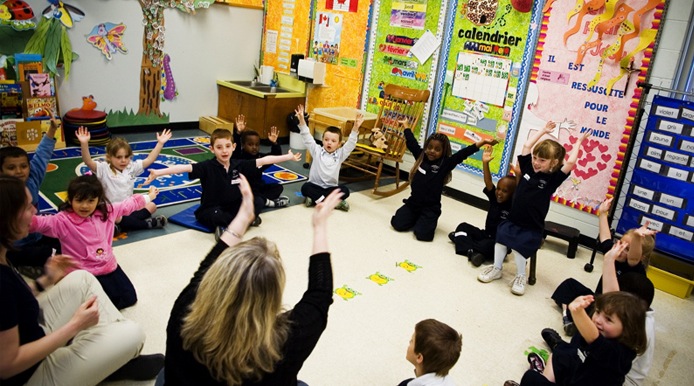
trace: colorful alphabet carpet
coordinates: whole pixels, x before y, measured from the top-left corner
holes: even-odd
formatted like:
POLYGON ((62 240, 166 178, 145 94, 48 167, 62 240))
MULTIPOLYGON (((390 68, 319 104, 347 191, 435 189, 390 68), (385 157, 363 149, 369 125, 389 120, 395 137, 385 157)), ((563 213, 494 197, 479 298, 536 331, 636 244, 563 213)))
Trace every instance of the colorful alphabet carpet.
MULTIPOLYGON (((65 200, 67 195, 66 190, 69 181, 76 176, 85 174, 90 170, 82 161, 80 147, 71 147, 62 149, 55 150, 47 169, 46 177, 40 189, 39 212, 44 213, 54 213, 65 200)), ((209 148, 209 137, 172 138, 165 145, 157 159, 148 169, 163 169, 174 165, 195 163, 209 159, 213 156, 209 148)), ((201 194, 199 180, 188 180, 188 173, 183 173, 156 179, 152 184, 161 190, 155 202, 160 207, 172 205, 199 199, 201 194)), ((275 183, 284 184, 306 180, 306 177, 279 165, 273 165, 262 174, 266 183, 275 183)), ((156 141, 130 142, 134 153, 133 159, 145 159, 149 153, 156 145, 156 141)), ((135 183, 135 193, 143 193, 147 191, 150 185, 142 186, 150 172, 146 171, 138 177, 135 183)), ((103 160, 105 156, 105 147, 90 147, 90 154, 95 161, 103 160)))

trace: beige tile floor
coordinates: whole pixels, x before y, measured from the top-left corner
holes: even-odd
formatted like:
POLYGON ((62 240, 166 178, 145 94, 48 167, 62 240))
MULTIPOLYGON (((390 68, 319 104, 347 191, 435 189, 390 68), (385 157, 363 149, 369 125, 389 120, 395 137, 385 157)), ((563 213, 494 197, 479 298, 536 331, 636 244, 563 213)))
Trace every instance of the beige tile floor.
MULTIPOLYGON (((549 237, 539 254, 536 286, 528 286, 525 297, 511 295, 507 282, 513 278, 515 267, 512 259, 505 263, 503 280, 484 285, 476 280, 479 270, 457 255, 446 234, 463 221, 483 226, 485 212, 445 197, 435 241, 428 243, 415 241, 411 233, 396 233, 389 225, 390 217, 410 191, 406 192, 387 198, 376 198, 367 192, 353 194, 350 198, 351 212, 336 212, 331 219, 331 245, 335 287, 348 286, 360 293, 348 302, 335 295, 327 329, 299 376, 312 386, 393 385, 412 375, 412 367, 404 358, 414 324, 421 319, 436 318, 451 325, 464 335, 461 358, 451 372, 458 385, 502 385, 507 378, 519 380, 527 365, 524 353, 529 347, 546 348, 539 333, 544 326, 561 330, 560 316, 550 297, 553 290, 564 278, 573 277, 593 288, 597 282, 601 271, 601 257, 597 259, 594 273, 584 272, 583 265, 590 260, 591 251, 581 247, 575 260, 565 258, 566 242, 549 237), (381 286, 366 278, 377 272, 393 280, 381 286), (411 273, 395 265, 406 259, 422 267, 411 273)), ((123 313, 144 325, 148 339, 143 353, 163 352, 165 348, 165 328, 172 303, 213 243, 213 235, 187 230, 120 246, 115 251, 121 265, 137 286, 140 302, 123 313)), ((694 319, 694 302, 657 291, 654 303, 657 330, 655 358, 646 385, 690 385, 692 377, 691 359, 694 355, 694 341, 691 324, 694 319)), ((306 288, 309 247, 311 209, 298 205, 264 214, 262 226, 249 230, 247 237, 264 236, 276 242, 282 254, 287 274, 285 297, 286 307, 291 308, 306 288)), ((154 382, 120 383, 115 384, 149 385, 154 382)))

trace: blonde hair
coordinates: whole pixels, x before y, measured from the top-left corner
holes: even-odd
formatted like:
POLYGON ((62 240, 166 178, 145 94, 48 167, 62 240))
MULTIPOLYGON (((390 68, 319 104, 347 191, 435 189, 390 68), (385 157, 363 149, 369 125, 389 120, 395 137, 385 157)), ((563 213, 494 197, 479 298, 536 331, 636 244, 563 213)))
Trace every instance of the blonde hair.
POLYGON ((110 157, 115 157, 120 149, 124 149, 128 157, 132 157, 133 153, 132 149, 128 142, 124 138, 120 137, 113 137, 109 142, 106 147, 106 155, 112 170, 116 171, 115 170, 110 161, 110 157))
MULTIPOLYGON (((647 235, 642 237, 641 244, 641 255, 642 253, 641 261, 645 268, 649 267, 651 254, 655 247, 655 237, 651 235, 647 235)), ((633 240, 634 237, 640 237, 639 235, 635 235, 637 229, 629 229, 622 237, 629 236, 633 240)))
POLYGON ((216 140, 221 139, 227 139, 231 141, 233 144, 233 138, 232 134, 228 129, 218 128, 212 132, 212 133, 210 137, 210 146, 214 146, 216 140))
POLYGON ((545 139, 536 145, 533 149, 532 154, 537 157, 543 158, 549 160, 557 160, 558 162, 551 170, 552 172, 559 169, 563 166, 564 159, 566 155, 566 149, 559 143, 553 140, 549 139, 545 139))
POLYGON ((276 245, 259 236, 225 250, 210 267, 202 279, 188 315, 184 318, 181 331, 184 349, 191 351, 195 359, 206 366, 214 378, 230 385, 239 385, 245 380, 259 381, 263 374, 273 372, 276 363, 282 359, 281 352, 288 335, 289 326, 287 318, 280 314, 282 310, 282 297, 285 281, 285 274, 276 245))

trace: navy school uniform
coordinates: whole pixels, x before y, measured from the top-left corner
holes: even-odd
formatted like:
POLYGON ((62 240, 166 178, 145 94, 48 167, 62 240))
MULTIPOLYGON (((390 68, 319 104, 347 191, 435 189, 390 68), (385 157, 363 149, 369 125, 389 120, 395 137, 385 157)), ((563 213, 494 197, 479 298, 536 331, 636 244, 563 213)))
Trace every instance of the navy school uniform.
MULTIPOLYGON (((256 168, 254 172, 250 175, 246 175, 252 190, 255 196, 260 196, 266 199, 273 200, 278 198, 283 193, 283 186, 280 184, 267 184, 262 178, 262 173, 269 168, 272 164, 268 165, 264 165, 260 168, 256 168)), ((282 155, 282 150, 280 145, 276 143, 271 144, 270 153, 259 153, 255 155, 245 152, 241 144, 241 137, 236 131, 233 135, 234 141, 237 145, 232 155, 232 159, 247 160, 254 160, 269 155, 278 156, 282 155)))
POLYGON ((535 172, 532 165, 532 154, 517 156, 521 172, 521 178, 515 191, 511 210, 508 220, 501 222, 497 230, 496 242, 516 251, 527 259, 537 252, 543 239, 544 221, 549 210, 551 197, 559 186, 568 178, 569 174, 566 174, 559 169, 553 173, 535 172))
MULTIPOLYGON (((443 157, 431 163, 425 156, 412 179, 410 198, 403 200, 405 205, 398 209, 391 219, 391 224, 396 231, 406 231, 412 229, 417 239, 421 241, 429 241, 433 240, 438 220, 441 214, 441 199, 443 187, 448 173, 469 156, 480 150, 474 143, 454 153, 451 157, 443 157)), ((409 128, 404 131, 408 149, 416 159, 422 154, 423 150, 409 128)))
POLYGON ((466 222, 459 224, 455 231, 456 234, 453 241, 455 245, 456 254, 467 256, 469 249, 474 252, 481 253, 486 257, 490 258, 494 256, 494 247, 498 225, 502 221, 508 218, 513 200, 508 200, 502 203, 498 203, 496 196, 496 186, 489 190, 484 187, 483 192, 488 199, 489 203, 484 229, 480 229, 466 222))

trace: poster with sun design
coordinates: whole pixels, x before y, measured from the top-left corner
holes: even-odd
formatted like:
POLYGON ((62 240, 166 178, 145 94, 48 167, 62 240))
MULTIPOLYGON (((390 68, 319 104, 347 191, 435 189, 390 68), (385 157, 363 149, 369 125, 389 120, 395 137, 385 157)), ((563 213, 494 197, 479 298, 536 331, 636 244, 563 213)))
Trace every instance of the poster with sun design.
POLYGON ((539 38, 514 153, 519 154, 525 140, 551 120, 560 126, 551 137, 562 144, 568 152, 573 149, 578 138, 590 129, 590 137, 582 143, 578 161, 569 178, 556 191, 553 201, 593 214, 606 196, 613 195, 623 165, 625 151, 629 142, 642 91, 637 85, 637 81, 647 81, 666 0, 578 0, 574 1, 549 1, 545 3, 539 38))

